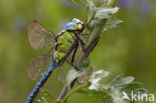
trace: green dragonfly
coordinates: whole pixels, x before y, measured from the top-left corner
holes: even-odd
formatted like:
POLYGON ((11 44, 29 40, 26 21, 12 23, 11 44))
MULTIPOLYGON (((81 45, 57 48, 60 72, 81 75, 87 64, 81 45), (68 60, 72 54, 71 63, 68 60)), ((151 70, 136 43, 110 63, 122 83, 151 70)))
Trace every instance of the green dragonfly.
POLYGON ((29 26, 28 31, 28 38, 31 45, 34 49, 40 49, 45 47, 49 45, 53 47, 54 49, 49 50, 49 52, 45 54, 39 55, 38 55, 31 60, 28 67, 28 75, 30 78, 35 79, 42 73, 43 68, 49 68, 49 69, 45 71, 41 78, 37 83, 35 87, 30 94, 27 99, 25 103, 32 103, 32 102, 38 93, 40 89, 45 83, 55 68, 57 68, 64 64, 66 62, 72 66, 77 70, 81 70, 79 68, 74 65, 74 60, 76 52, 79 46, 79 43, 81 46, 83 51, 86 51, 85 44, 81 38, 80 37, 80 36, 85 28, 91 21, 90 19, 86 25, 81 21, 78 19, 74 18, 69 22, 67 23, 62 31, 56 35, 54 33, 47 30, 39 23, 37 21, 33 21, 29 26), (72 53, 72 57, 70 61, 67 59, 72 53))

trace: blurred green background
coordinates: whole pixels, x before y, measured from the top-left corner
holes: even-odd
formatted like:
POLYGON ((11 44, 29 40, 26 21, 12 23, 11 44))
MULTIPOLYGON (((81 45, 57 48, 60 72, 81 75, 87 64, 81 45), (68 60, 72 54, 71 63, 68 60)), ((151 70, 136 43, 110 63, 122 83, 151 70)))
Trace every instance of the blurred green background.
MULTIPOLYGON (((30 24, 32 20, 37 20, 41 23, 47 28, 57 33, 60 31, 66 21, 67 21, 74 17, 81 19, 83 21, 87 18, 85 10, 81 7, 70 3, 65 0, 0 0, 0 103, 23 103, 30 92, 34 86, 36 82, 28 78, 27 73, 27 68, 29 61, 35 55, 45 50, 37 51, 33 50, 28 41, 27 34, 27 30, 28 24, 30 24)), ((97 68, 106 70, 111 72, 111 75, 109 79, 113 78, 116 74, 124 73, 127 75, 131 75, 135 77, 137 81, 142 82, 144 87, 149 90, 150 93, 156 93, 156 9, 155 0, 119 0, 118 5, 121 8, 117 15, 118 18, 124 21, 118 28, 113 29, 109 29, 105 33, 101 34, 101 38, 97 46, 94 50, 90 56, 92 65, 97 68)), ((59 94, 63 85, 62 83, 58 81, 56 75, 56 71, 54 73, 45 85, 44 88, 46 88, 52 96, 57 97, 59 94)), ((69 103, 94 103, 99 102, 95 99, 83 95, 75 94, 69 99, 69 103)))

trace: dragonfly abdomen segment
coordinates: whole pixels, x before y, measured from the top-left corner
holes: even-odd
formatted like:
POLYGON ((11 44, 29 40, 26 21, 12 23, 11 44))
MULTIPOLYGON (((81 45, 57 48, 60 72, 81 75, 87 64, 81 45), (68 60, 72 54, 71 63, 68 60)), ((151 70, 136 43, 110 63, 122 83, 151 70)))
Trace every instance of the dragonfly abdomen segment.
POLYGON ((46 71, 42 77, 37 83, 35 87, 29 95, 25 103, 32 103, 32 102, 38 93, 40 89, 44 84, 51 74, 56 67, 57 69, 57 65, 54 61, 54 59, 50 66, 48 70, 46 71))

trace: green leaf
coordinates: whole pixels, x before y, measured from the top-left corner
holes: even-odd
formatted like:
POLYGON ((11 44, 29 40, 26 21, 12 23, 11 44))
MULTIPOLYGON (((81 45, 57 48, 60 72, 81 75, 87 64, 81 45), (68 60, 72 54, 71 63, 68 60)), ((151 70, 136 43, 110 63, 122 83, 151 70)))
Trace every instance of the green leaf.
POLYGON ((119 75, 115 77, 111 82, 106 85, 103 85, 103 88, 108 91, 109 91, 110 96, 111 95, 113 102, 114 103, 131 103, 131 97, 132 93, 137 94, 139 92, 141 94, 147 93, 147 91, 145 89, 141 88, 141 84, 137 82, 133 82, 134 78, 135 77, 127 76, 129 77, 124 77, 124 75, 119 75))
POLYGON ((87 0, 87 5, 88 3, 87 8, 88 16, 88 20, 92 18, 93 16, 94 18, 96 7, 93 1, 94 0, 87 0))
POLYGON ((48 103, 48 101, 52 101, 56 102, 56 98, 54 98, 54 97, 50 95, 48 91, 44 89, 41 89, 41 93, 42 93, 41 97, 38 99, 36 103, 48 103))
POLYGON ((134 77, 129 76, 124 78, 124 75, 118 75, 117 77, 112 80, 111 86, 115 87, 119 87, 124 85, 132 83, 134 79, 134 77))
POLYGON ((101 20, 92 20, 91 24, 95 26, 99 24, 102 24, 101 20))
POLYGON ((114 28, 118 26, 118 24, 124 22, 121 20, 116 19, 110 23, 107 23, 106 26, 108 28, 114 28))
POLYGON ((84 73, 85 72, 78 71, 73 68, 68 72, 66 79, 68 87, 70 87, 71 83, 79 76, 83 75, 84 73))
POLYGON ((107 28, 104 27, 102 31, 103 32, 107 31, 107 28))
POLYGON ((90 84, 89 89, 94 90, 98 90, 100 86, 100 85, 99 81, 103 78, 109 75, 109 72, 101 70, 97 70, 99 71, 94 71, 90 77, 89 80, 90 83, 91 81, 91 86, 90 84))
POLYGON ((44 103, 48 103, 47 99, 45 97, 41 97, 44 103))
POLYGON ((87 58, 83 60, 78 66, 79 69, 83 71, 77 71, 73 66, 71 70, 69 70, 69 73, 68 71, 66 79, 68 87, 70 87, 71 84, 73 80, 74 80, 78 77, 87 73, 89 69, 89 66, 90 62, 88 58, 87 58))
POLYGON ((127 94, 130 99, 131 97, 132 92, 135 94, 139 93, 142 94, 147 94, 148 92, 146 89, 142 88, 141 87, 142 84, 138 82, 134 82, 128 85, 124 85, 126 86, 122 88, 122 92, 123 91, 127 94))
POLYGON ((84 6, 85 6, 84 0, 67 0, 70 2, 84 6))
POLYGON ((111 82, 105 85, 99 82, 101 79, 107 76, 108 76, 109 72, 108 72, 101 70, 96 70, 98 71, 94 71, 88 80, 89 81, 87 85, 83 86, 83 85, 76 88, 75 90, 71 91, 71 93, 77 92, 83 94, 93 97, 97 98, 98 99, 102 101, 100 102, 109 103, 137 103, 139 102, 132 101, 132 94, 137 95, 137 94, 142 95, 147 94, 147 90, 146 90, 143 88, 141 88, 141 83, 136 82, 132 82, 134 81, 134 77, 129 76, 125 77, 123 74, 121 75, 116 76, 111 82))
POLYGON ((95 15, 95 18, 100 19, 106 19, 110 18, 111 13, 112 14, 114 14, 120 9, 117 7, 113 7, 115 8, 98 8, 95 15))
POLYGON ((86 89, 82 89, 77 92, 83 94, 84 94, 88 96, 94 97, 100 99, 102 102, 107 103, 112 103, 112 101, 111 97, 107 92, 103 91, 99 91, 86 89))
POLYGON ((138 82, 134 82, 132 83, 131 83, 127 85, 124 86, 122 90, 130 93, 132 90, 137 90, 139 87, 140 89, 142 84, 138 82))
POLYGON ((46 90, 44 90, 43 93, 44 97, 51 100, 56 101, 56 98, 55 98, 49 94, 50 93, 46 90))
POLYGON ((114 78, 111 83, 107 84, 108 85, 103 85, 104 90, 105 89, 107 89, 111 88, 111 89, 123 87, 121 86, 132 83, 134 79, 135 78, 130 76, 125 78, 124 77, 123 73, 122 75, 119 75, 114 78))
POLYGON ((38 99, 36 103, 48 103, 47 99, 44 97, 40 97, 42 98, 38 99))

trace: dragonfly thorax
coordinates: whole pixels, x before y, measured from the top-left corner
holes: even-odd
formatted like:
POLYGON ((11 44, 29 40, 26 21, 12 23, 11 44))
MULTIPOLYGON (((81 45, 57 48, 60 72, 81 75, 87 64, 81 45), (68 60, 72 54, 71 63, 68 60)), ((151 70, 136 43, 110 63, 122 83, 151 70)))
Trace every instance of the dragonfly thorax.
POLYGON ((76 38, 77 38, 73 32, 70 32, 66 30, 64 31, 63 31, 59 34, 57 39, 56 42, 55 53, 54 51, 53 57, 55 58, 55 62, 59 64, 60 64, 60 62, 67 54, 71 49, 76 42, 77 41, 76 38))
POLYGON ((59 64, 61 64, 61 61, 63 64, 63 59, 67 56, 70 51, 72 51, 72 48, 76 47, 74 46, 78 44, 78 37, 77 39, 78 34, 79 34, 83 31, 84 27, 84 23, 78 19, 74 18, 73 18, 71 22, 67 23, 66 27, 65 25, 65 30, 61 31, 57 36, 56 40, 56 44, 55 51, 53 55, 54 58, 56 63, 59 64))

